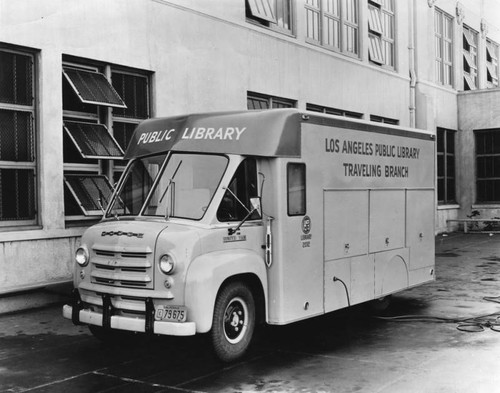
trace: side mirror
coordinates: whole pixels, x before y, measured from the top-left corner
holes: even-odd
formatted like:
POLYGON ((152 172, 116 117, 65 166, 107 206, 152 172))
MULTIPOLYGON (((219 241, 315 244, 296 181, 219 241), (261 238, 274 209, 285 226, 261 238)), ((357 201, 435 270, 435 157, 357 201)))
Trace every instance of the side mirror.
POLYGON ((258 218, 262 218, 261 202, 261 198, 259 197, 254 197, 250 199, 250 201, 252 208, 252 212, 258 214, 258 218))

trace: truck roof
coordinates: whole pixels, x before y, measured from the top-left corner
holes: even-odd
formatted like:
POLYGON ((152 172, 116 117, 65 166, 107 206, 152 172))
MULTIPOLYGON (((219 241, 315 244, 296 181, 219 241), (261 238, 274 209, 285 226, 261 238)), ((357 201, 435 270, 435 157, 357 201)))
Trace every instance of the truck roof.
POLYGON ((299 111, 292 109, 222 112, 184 115, 171 117, 148 119, 138 125, 125 154, 125 159, 144 156, 167 151, 226 153, 261 156, 300 156, 300 125, 301 117, 299 111))
POLYGON ((260 110, 202 113, 148 119, 138 124, 125 154, 125 160, 170 151, 221 153, 274 157, 299 157, 301 153, 301 122, 307 122, 319 125, 351 129, 355 131, 364 131, 396 135, 421 139, 433 139, 434 133, 427 131, 376 123, 314 112, 300 111, 296 109, 275 109, 271 110, 260 110))

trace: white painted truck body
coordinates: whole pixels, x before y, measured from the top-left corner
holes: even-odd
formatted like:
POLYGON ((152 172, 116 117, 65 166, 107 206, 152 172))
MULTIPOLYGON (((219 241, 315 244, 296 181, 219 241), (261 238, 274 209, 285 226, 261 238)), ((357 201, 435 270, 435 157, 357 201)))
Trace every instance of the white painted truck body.
MULTIPOLYGON (((234 282, 248 287, 252 300, 238 312, 255 320, 240 320, 235 313, 232 321, 249 327, 250 339, 256 317, 270 324, 286 324, 383 297, 434 279, 434 180, 435 172, 434 135, 430 132, 288 109, 192 115, 148 120, 138 126, 126 154, 131 161, 102 221, 87 230, 82 238, 80 254, 87 254, 85 264, 74 264, 75 303, 64 306, 63 315, 76 322, 113 329, 171 335, 190 335, 212 331, 217 323, 217 302, 224 289, 234 282), (141 160, 152 168, 142 200, 131 190, 133 181, 126 178, 141 160), (246 212, 226 216, 223 207, 228 196, 245 207, 246 212), (172 261, 176 268, 166 274, 159 260, 166 255, 172 261), (248 202, 259 196, 261 213, 255 213, 248 202), (167 207, 160 207, 166 194, 170 199, 167 207), (221 175, 210 169, 213 160, 221 175)), ((243 355, 247 344, 234 355, 222 359, 231 360, 243 355)))

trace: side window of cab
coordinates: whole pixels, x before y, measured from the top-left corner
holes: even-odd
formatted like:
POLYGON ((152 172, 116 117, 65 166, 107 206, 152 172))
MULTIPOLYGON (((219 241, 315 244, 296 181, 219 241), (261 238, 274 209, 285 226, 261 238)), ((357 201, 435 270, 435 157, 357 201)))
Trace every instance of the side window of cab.
MULTIPOLYGON (((253 158, 247 158, 240 164, 227 188, 222 201, 217 212, 217 219, 222 222, 235 221, 241 221, 247 216, 252 209, 250 199, 258 196, 257 177, 256 160, 253 158)), ((254 216, 253 214, 249 219, 257 219, 258 213, 254 216)))

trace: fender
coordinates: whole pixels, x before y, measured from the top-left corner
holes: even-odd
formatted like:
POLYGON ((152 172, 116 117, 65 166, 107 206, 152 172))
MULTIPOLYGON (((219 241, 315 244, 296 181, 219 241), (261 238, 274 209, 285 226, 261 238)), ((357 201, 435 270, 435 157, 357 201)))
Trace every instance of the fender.
POLYGON ((254 252, 246 249, 234 249, 214 252, 197 257, 190 265, 186 276, 185 293, 185 304, 188 309, 188 319, 195 322, 197 333, 203 333, 207 332, 211 329, 212 323, 215 300, 218 292, 223 282, 228 278, 242 274, 252 274, 256 276, 262 285, 266 307, 266 317, 267 315, 267 274, 265 262, 262 258, 254 252))

